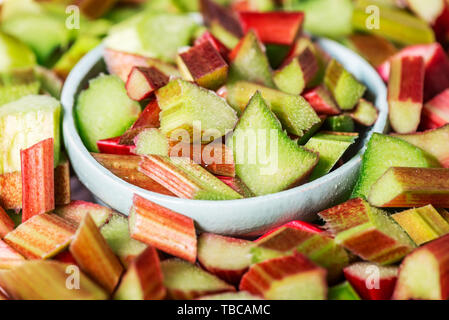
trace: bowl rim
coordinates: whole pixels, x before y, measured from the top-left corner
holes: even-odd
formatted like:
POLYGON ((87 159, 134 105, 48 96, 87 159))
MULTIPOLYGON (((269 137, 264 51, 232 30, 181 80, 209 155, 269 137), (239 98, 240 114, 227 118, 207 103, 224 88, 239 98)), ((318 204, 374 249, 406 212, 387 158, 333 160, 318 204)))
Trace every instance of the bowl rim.
POLYGON ((369 70, 377 95, 374 95, 375 105, 378 110, 378 118, 375 124, 367 131, 360 150, 347 162, 342 166, 320 178, 302 185, 276 193, 248 198, 229 200, 200 200, 179 198, 161 194, 141 188, 127 182, 115 175, 94 159, 82 141, 76 126, 74 112, 79 85, 98 63, 102 59, 104 48, 104 42, 84 56, 72 70, 67 78, 62 91, 61 100, 63 107, 63 134, 66 147, 70 146, 82 159, 86 163, 96 170, 99 179, 116 183, 120 183, 129 188, 134 194, 138 194, 147 198, 180 204, 188 202, 203 207, 209 207, 211 203, 218 205, 226 203, 227 205, 240 204, 255 204, 261 201, 279 200, 320 186, 331 182, 342 173, 359 164, 366 149, 367 144, 373 133, 385 133, 388 126, 388 114, 387 91, 386 85, 372 66, 356 53, 333 40, 322 38, 315 39, 326 51, 331 47, 333 54, 344 55, 348 57, 346 61, 340 61, 345 67, 349 63, 355 63, 360 66, 363 71, 369 70))

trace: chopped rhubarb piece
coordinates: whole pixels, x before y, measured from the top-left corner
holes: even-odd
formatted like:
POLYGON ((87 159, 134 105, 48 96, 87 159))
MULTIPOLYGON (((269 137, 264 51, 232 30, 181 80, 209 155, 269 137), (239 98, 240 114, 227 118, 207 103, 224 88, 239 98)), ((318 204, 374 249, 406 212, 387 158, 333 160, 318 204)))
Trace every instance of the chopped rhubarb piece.
POLYGON ((304 93, 304 97, 318 114, 333 115, 339 115, 341 112, 332 97, 331 93, 322 85, 309 90, 304 93))
POLYGON ((423 57, 410 57, 406 56, 398 59, 393 59, 391 63, 391 70, 388 88, 388 95, 390 122, 394 130, 399 133, 407 133, 416 132, 420 122, 423 105, 424 75, 425 69, 423 57))
POLYGON ((311 137, 304 146, 307 149, 320 154, 318 163, 311 175, 309 180, 315 180, 329 173, 343 156, 350 146, 353 145, 358 138, 358 133, 328 132, 321 132, 311 137))
POLYGON ((333 287, 329 288, 328 296, 328 300, 341 300, 354 301, 361 300, 358 294, 357 293, 348 281, 345 281, 344 283, 337 285, 333 287))
POLYGON ((430 0, 424 3, 424 2, 417 0, 407 0, 408 7, 412 10, 412 12, 432 26, 436 36, 439 41, 444 42, 446 39, 449 29, 449 7, 448 3, 444 0, 430 0))
POLYGON ((29 261, 7 272, 0 273, 0 285, 11 298, 18 300, 105 300, 109 297, 100 287, 91 280, 82 272, 78 272, 70 265, 53 261, 29 261))
POLYGON ((54 184, 54 147, 53 138, 44 140, 29 148, 21 151, 22 173, 22 222, 26 221, 35 215, 52 211, 55 207, 54 184))
POLYGON ((251 29, 229 55, 231 61, 229 71, 229 78, 228 82, 245 81, 254 82, 269 87, 274 88, 275 84, 272 77, 272 71, 262 43, 260 42, 255 33, 251 29))
POLYGON ((327 117, 324 121, 323 126, 328 130, 331 132, 346 133, 351 133, 355 131, 355 124, 353 118, 351 117, 347 114, 342 114, 340 115, 327 117))
POLYGON ((307 47, 299 56, 294 58, 290 61, 288 61, 278 70, 274 74, 273 78, 276 85, 279 89, 287 93, 294 94, 301 94, 307 86, 309 87, 319 71, 318 61, 314 53, 307 47))
POLYGON ((352 25, 355 30, 380 36, 403 45, 419 44, 426 43, 431 43, 435 41, 435 37, 432 29, 426 22, 411 14, 404 10, 402 10, 375 0, 357 0, 352 18, 352 25), (373 24, 372 10, 367 10, 375 6, 380 13, 378 24, 373 24))
POLYGON ((332 94, 334 99, 342 110, 352 110, 360 99, 364 94, 367 88, 362 84, 337 61, 334 58, 327 67, 324 82, 332 94))
POLYGON ((73 256, 68 249, 67 250, 60 253, 52 258, 52 260, 59 261, 57 262, 65 263, 70 265, 79 266, 77 262, 73 256))
POLYGON ((58 166, 54 169, 54 173, 55 203, 56 206, 69 204, 71 200, 71 196, 70 173, 70 166, 69 161, 65 155, 61 156, 61 160, 58 166))
POLYGON ((115 300, 163 300, 166 294, 166 290, 163 284, 163 276, 159 258, 157 251, 153 247, 149 247, 132 261, 127 271, 124 275, 118 288, 114 296, 115 300))
POLYGON ((194 299, 202 296, 219 293, 235 291, 235 288, 217 277, 205 271, 197 266, 178 259, 170 259, 164 261, 161 263, 164 279, 164 284, 167 289, 168 298, 178 300, 183 300, 194 299))
POLYGON ((190 48, 186 51, 183 52, 178 55, 177 62, 179 68, 184 79, 195 82, 199 85, 207 89, 216 90, 226 82, 228 73, 228 65, 221 55, 209 41, 203 43, 190 48))
POLYGON ((197 253, 197 240, 195 228, 193 220, 187 217, 175 212, 135 195, 134 198, 129 220, 130 228, 130 234, 133 239, 146 243, 172 255, 182 258, 193 263, 196 261, 197 253))
POLYGON ((260 40, 264 43, 284 45, 291 45, 296 39, 301 32, 304 19, 304 12, 247 12, 239 12, 239 19, 245 33, 253 29, 257 34, 260 40))
POLYGON ((398 271, 398 267, 394 266, 382 266, 371 263, 363 262, 359 262, 345 268, 344 271, 345 277, 352 286, 355 289, 362 299, 367 300, 390 300, 393 294, 393 293, 397 279, 398 271))
POLYGON ((145 108, 142 112, 139 117, 133 125, 131 129, 135 129, 141 127, 152 127, 156 128, 160 127, 159 114, 161 111, 156 99, 151 99, 147 106, 145 108))
POLYGON ((238 120, 235 110, 223 99, 218 96, 213 92, 192 83, 179 79, 172 81, 166 86, 158 90, 156 94, 159 105, 161 109, 160 118, 161 124, 160 129, 166 136, 174 140, 179 139, 179 129, 188 130, 191 135, 189 143, 196 142, 201 139, 204 142, 210 142, 212 138, 217 139, 225 135, 230 128, 233 128, 238 120), (199 134, 193 134, 194 132, 201 133, 201 137, 199 134))
POLYGON ((120 144, 120 136, 115 138, 106 139, 102 140, 98 140, 97 143, 96 143, 100 153, 108 154, 123 155, 133 155, 132 148, 132 146, 120 144))
POLYGON ((303 221, 295 220, 297 221, 292 221, 285 224, 281 226, 267 232, 256 240, 257 242, 262 240, 262 239, 266 238, 272 234, 284 228, 291 228, 301 230, 306 232, 315 233, 320 233, 325 231, 321 229, 317 226, 303 221))
MULTIPOLYGON (((219 21, 215 20, 217 21, 212 21, 212 22, 209 28, 211 33, 215 37, 221 42, 228 48, 236 48, 234 47, 238 45, 240 39, 241 38, 236 36, 230 32, 221 25, 219 21)), ((229 57, 225 60, 229 61, 229 57)))
POLYGON ((239 38, 243 37, 243 31, 241 26, 238 20, 234 15, 232 11, 220 5, 212 0, 200 0, 200 7, 203 18, 207 26, 209 26, 213 23, 218 23, 220 26, 233 35, 239 38))
POLYGON ((16 267, 23 263, 25 261, 24 257, 1 240, 0 241, 0 270, 5 269, 11 269, 16 267))
POLYGON ((154 180, 139 171, 139 164, 142 159, 140 156, 130 155, 120 155, 98 154, 92 154, 93 157, 102 165, 113 173, 113 174, 127 182, 146 190, 166 195, 175 195, 173 193, 154 180))
POLYGON ((429 168, 416 168, 392 167, 373 185, 368 198, 371 204, 377 207, 416 207, 431 204, 439 208, 449 208, 449 169, 429 168))
POLYGON ((134 100, 141 101, 147 98, 156 90, 166 85, 169 81, 169 77, 154 67, 133 67, 128 77, 126 84, 126 89, 129 97, 134 100))
POLYGON ((263 300, 263 299, 259 297, 244 291, 240 291, 238 292, 231 292, 215 294, 207 295, 200 298, 197 300, 210 300, 208 301, 217 300, 233 301, 240 300, 263 300))
POLYGON ((362 98, 359 102, 356 107, 349 115, 350 116, 358 123, 364 126, 370 127, 374 125, 378 118, 378 113, 379 113, 376 107, 370 102, 362 98))
POLYGON ((447 275, 449 272, 448 258, 449 248, 449 234, 419 248, 405 258, 400 267, 399 274, 393 297, 393 299, 399 300, 418 299, 441 300, 445 300, 449 299, 449 286, 447 275))
POLYGON ((396 48, 392 43, 383 37, 378 36, 374 35, 364 34, 354 34, 349 36, 347 40, 347 45, 355 51, 357 52, 375 67, 377 68, 399 51, 396 48))
POLYGON ((438 161, 432 156, 420 149, 400 139, 382 134, 374 133, 367 146, 367 150, 363 156, 361 172, 357 183, 353 191, 352 197, 362 197, 367 198, 372 185, 392 166, 403 167, 419 167, 423 168, 436 167, 440 167, 438 161))
POLYGON ((242 279, 239 288, 269 300, 325 300, 327 295, 326 270, 317 266, 300 253, 294 255, 272 259, 252 266, 242 279))
POLYGON ((249 198, 254 197, 254 195, 250 189, 237 177, 221 176, 217 176, 218 180, 219 179, 228 186, 241 195, 245 198, 249 198))
POLYGON ((128 267, 134 259, 138 256, 147 248, 146 244, 131 238, 129 228, 128 217, 116 213, 108 220, 107 224, 103 225, 100 230, 103 236, 114 253, 118 256, 125 267, 128 267))
POLYGON ((81 223, 70 245, 69 250, 79 265, 87 274, 98 282, 107 292, 112 293, 116 287, 124 270, 119 260, 115 255, 100 232, 90 214, 86 214, 81 223))
POLYGON ((203 44, 205 42, 210 42, 214 47, 221 55, 225 61, 227 58, 229 53, 229 49, 208 31, 205 31, 200 37, 196 39, 194 44, 197 45, 203 44))
POLYGON ((8 210, 14 210, 19 211, 22 207, 22 179, 20 171, 15 171, 15 172, 3 174, 0 175, 0 206, 8 210))
POLYGON ((236 161, 236 174, 256 196, 279 192, 305 183, 318 161, 318 154, 309 151, 300 146, 287 136, 277 119, 271 111, 259 91, 251 99, 240 120, 229 143, 233 148, 236 161), (276 140, 276 149, 270 149, 274 146, 270 140, 276 140), (259 129, 257 135, 254 131, 255 127, 259 129), (248 145, 254 145, 249 149, 244 147, 248 145), (277 179, 280 175, 283 179, 277 179))
POLYGON ((449 125, 433 130, 407 135, 395 135, 395 137, 399 138, 408 142, 424 150, 435 157, 441 163, 444 168, 449 168, 449 125))
POLYGON ((334 233, 336 243, 340 244, 353 253, 368 261, 385 265, 399 261, 416 247, 415 244, 401 227, 386 213, 378 209, 369 206, 367 202, 361 199, 352 199, 347 202, 325 211, 318 214, 327 223, 326 227, 334 233))
POLYGON ((419 56, 423 57, 425 64, 424 102, 426 102, 433 98, 440 93, 449 87, 449 59, 446 53, 440 44, 436 43, 428 45, 421 45, 408 47, 404 49, 383 64, 378 69, 379 72, 384 81, 388 81, 390 76, 391 62, 393 59, 408 56, 419 56))
POLYGON ((422 129, 435 129, 443 126, 449 123, 449 89, 446 89, 441 93, 428 102, 424 106, 423 113, 423 117, 421 125, 422 129))
POLYGON ((69 245, 76 230, 76 226, 69 221, 52 214, 40 214, 32 217, 5 236, 4 241, 14 249, 28 259, 47 259, 56 255, 65 249, 69 245))
POLYGON ((0 207, 0 239, 4 238, 6 235, 8 233, 13 230, 15 226, 14 222, 8 215, 2 207, 0 207))
POLYGON ((424 207, 411 209, 409 210, 394 214, 392 217, 408 234, 417 245, 421 245, 425 243, 436 239, 444 235, 449 233, 449 224, 432 205, 429 205, 424 207))
POLYGON ((228 95, 227 99, 231 105, 237 110, 243 112, 251 99, 258 90, 261 94, 284 128, 291 134, 301 137, 316 125, 322 122, 313 109, 305 99, 298 95, 291 95, 278 90, 273 89, 260 85, 248 82, 240 82, 240 81, 228 87, 228 95))
POLYGON ((341 246, 335 243, 333 239, 327 234, 322 232, 310 231, 306 229, 301 229, 287 226, 283 227, 263 238, 256 241, 256 247, 252 248, 253 262, 258 263, 271 258, 272 254, 281 256, 290 255, 296 252, 303 254, 316 264, 327 269, 327 274, 329 281, 333 282, 337 280, 341 277, 343 268, 349 264, 350 258, 345 249, 341 246))
POLYGON ((115 212, 111 209, 107 208, 97 204, 92 203, 79 200, 74 200, 69 204, 62 206, 56 208, 54 213, 63 218, 73 223, 74 225, 79 226, 88 213, 94 221, 97 226, 100 227, 106 223, 111 217, 115 212))
POLYGON ((147 155, 141 163, 139 170, 181 198, 203 200, 230 200, 243 198, 242 196, 233 190, 205 169, 186 158, 171 158, 153 155, 147 155))
POLYGON ((207 233, 202 233, 198 240, 198 259, 200 263, 206 270, 227 282, 233 284, 238 285, 241 278, 248 269, 251 264, 251 258, 250 249, 254 246, 253 242, 239 239, 221 236, 207 233))
POLYGON ((110 9, 115 5, 117 1, 115 0, 76 0, 75 3, 86 16, 93 19, 99 18, 102 16, 110 9))

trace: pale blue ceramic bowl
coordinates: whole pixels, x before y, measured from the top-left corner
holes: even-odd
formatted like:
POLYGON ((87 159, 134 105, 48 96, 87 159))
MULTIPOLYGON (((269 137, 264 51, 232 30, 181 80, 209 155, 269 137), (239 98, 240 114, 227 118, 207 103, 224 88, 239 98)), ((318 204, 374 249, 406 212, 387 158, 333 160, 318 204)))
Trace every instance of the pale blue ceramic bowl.
POLYGON ((132 203, 133 193, 143 197, 194 219, 200 229, 204 231, 227 235, 242 236, 253 236, 292 220, 310 220, 316 218, 316 213, 345 199, 353 188, 357 177, 366 143, 374 132, 382 133, 387 130, 387 122, 388 108, 386 87, 374 69, 358 55, 334 41, 322 39, 318 41, 325 51, 338 60, 352 73, 367 86, 375 104, 380 111, 377 123, 360 141, 354 157, 339 168, 322 178, 298 187, 275 194, 253 198, 229 201, 206 201, 181 199, 150 192, 130 184, 117 177, 102 166, 91 156, 81 140, 74 122, 73 110, 77 96, 89 80, 105 70, 102 58, 103 47, 99 46, 82 59, 69 75, 62 93, 62 102, 64 109, 63 134, 66 148, 73 167, 83 184, 101 201, 117 211, 128 214, 132 203))

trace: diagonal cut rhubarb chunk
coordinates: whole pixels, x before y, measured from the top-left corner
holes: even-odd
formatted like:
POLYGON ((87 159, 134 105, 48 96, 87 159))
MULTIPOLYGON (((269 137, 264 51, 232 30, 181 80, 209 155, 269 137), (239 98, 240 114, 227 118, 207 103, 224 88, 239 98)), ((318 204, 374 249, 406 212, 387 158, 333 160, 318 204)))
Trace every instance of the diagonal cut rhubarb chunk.
POLYGON ((283 45, 291 45, 296 39, 301 32, 304 19, 304 12, 253 12, 245 11, 243 12, 239 12, 239 19, 245 33, 253 29, 263 43, 283 45))
POLYGON ((238 20, 232 11, 225 7, 212 0, 200 0, 200 10, 206 25, 209 26, 214 23, 217 23, 228 32, 236 37, 241 38, 243 35, 243 31, 241 26, 238 20))
POLYGON ((62 206, 57 207, 54 212, 56 214, 62 218, 67 220, 78 227, 81 223, 87 214, 89 214, 97 226, 100 227, 104 225, 111 218, 114 213, 112 209, 104 207, 100 205, 92 203, 79 200, 74 200, 69 204, 62 206))
POLYGON ((293 255, 269 260, 253 265, 248 272, 243 277, 239 287, 240 289, 259 296, 269 300, 325 300, 327 295, 326 270, 317 266, 301 254, 297 253, 293 255))
POLYGON ((201 265, 209 272, 215 275, 225 281, 232 284, 238 285, 242 277, 246 272, 251 264, 251 258, 250 249, 254 246, 253 242, 239 239, 221 236, 207 233, 200 234, 198 241, 198 259, 201 265))
POLYGON ((0 270, 7 269, 12 269, 18 266, 24 262, 25 262, 25 258, 16 251, 9 246, 4 241, 0 240, 0 270))
POLYGON ((139 196, 135 195, 129 218, 130 234, 132 238, 150 245, 170 254, 184 259, 193 263, 196 261, 197 253, 197 240, 195 228, 193 220, 187 217, 156 204, 139 196))
POLYGON ((393 294, 393 293, 397 279, 398 271, 398 267, 394 266, 381 266, 376 264, 365 262, 359 262, 346 267, 344 270, 345 277, 352 286, 355 289, 362 299, 367 300, 390 300, 393 294))
POLYGON ((55 206, 70 204, 71 198, 70 171, 70 166, 68 158, 64 155, 61 155, 61 159, 59 164, 54 170, 55 206))
POLYGON ((195 40, 194 45, 199 45, 204 43, 205 42, 210 42, 216 50, 220 53, 222 57, 226 60, 230 51, 227 47, 210 32, 209 31, 205 31, 202 35, 195 40))
POLYGON ((429 130, 424 132, 420 132, 415 134, 405 135, 393 135, 396 137, 406 141, 424 150, 435 157, 441 163, 444 168, 449 168, 449 124, 445 126, 434 130, 429 130))
POLYGON ((328 234, 322 232, 310 231, 306 229, 301 229, 286 226, 281 228, 265 237, 256 241, 256 246, 251 250, 253 263, 258 263, 269 259, 272 254, 280 256, 290 255, 296 252, 298 252, 304 255, 319 266, 327 269, 327 276, 329 281, 333 282, 337 280, 341 277, 343 268, 349 264, 350 258, 348 254, 344 248, 336 243, 328 234))
POLYGON ((20 266, 9 271, 0 273, 0 285, 7 293, 12 298, 18 300, 105 300, 109 297, 103 290, 83 273, 76 270, 71 265, 52 261, 29 261, 24 263, 20 266), (73 280, 76 275, 80 282, 73 280), (75 288, 79 283, 79 289, 75 288))
POLYGON ((319 70, 319 66, 318 61, 314 53, 309 48, 305 48, 298 56, 287 62, 278 70, 274 74, 273 78, 276 85, 281 91, 292 94, 301 94, 305 88, 310 86, 312 82, 316 77, 319 70))
POLYGON ((150 246, 135 259, 131 263, 127 271, 124 275, 118 288, 114 295, 114 299, 119 300, 163 300, 166 294, 166 290, 163 284, 163 275, 157 250, 150 246))
POLYGON ((368 143, 366 152, 363 156, 360 174, 358 181, 353 191, 352 197, 362 197, 367 198, 369 194, 372 185, 392 166, 401 167, 420 167, 425 168, 441 166, 435 158, 419 148, 412 145, 403 140, 389 136, 376 133, 375 132, 368 143))
POLYGON ((203 200, 230 200, 243 198, 242 196, 229 187, 205 169, 186 158, 171 158, 154 155, 146 155, 140 164, 139 170, 181 198, 203 200))
POLYGON ((416 250, 405 258, 401 265, 397 282, 393 296, 395 300, 423 299, 434 300, 445 300, 449 299, 448 280, 449 267, 448 263, 449 243, 449 234, 423 246, 416 250))
POLYGON ((350 283, 347 280, 343 283, 329 288, 328 296, 328 300, 341 300, 354 301, 361 300, 361 299, 350 283))
POLYGON ((120 145, 121 137, 114 137, 116 138, 112 138, 100 140, 99 139, 96 143, 99 152, 102 153, 106 154, 125 155, 133 155, 132 148, 132 146, 121 144, 120 145))
POLYGON ((317 87, 307 91, 303 95, 304 97, 318 114, 335 115, 339 115, 341 112, 332 97, 330 93, 323 84, 317 87))
POLYGON ((340 109, 345 110, 352 110, 360 99, 364 94, 367 88, 362 84, 350 73, 336 60, 332 59, 328 65, 326 71, 325 79, 324 80, 325 84, 332 94, 340 109))
POLYGON ((423 110, 421 127, 425 129, 433 129, 441 127, 449 123, 449 89, 446 89, 441 93, 425 104, 423 110))
POLYGON ((79 265, 91 278, 96 280, 108 293, 112 293, 116 287, 124 270, 120 262, 106 242, 95 223, 90 214, 86 214, 81 223, 70 245, 69 250, 79 265))
POLYGON ((241 195, 245 198, 249 198, 254 197, 254 193, 242 182, 240 178, 236 177, 222 176, 218 176, 216 177, 232 189, 241 195))
POLYGON ((423 57, 406 57, 391 60, 391 70, 388 88, 388 95, 390 122, 394 130, 399 133, 407 133, 416 132, 420 122, 423 105, 424 76, 425 69, 423 57))
POLYGON ((422 56, 425 62, 425 71, 424 102, 428 101, 449 87, 449 59, 446 53, 440 44, 434 43, 435 44, 411 46, 404 49, 383 64, 377 69, 384 81, 388 81, 391 69, 391 59, 400 58, 406 56, 422 56))
POLYGON ((101 164, 115 175, 127 182, 146 190, 162 194, 174 196, 174 194, 157 182, 139 171, 139 164, 143 158, 133 155, 129 156, 125 155, 120 155, 98 154, 92 153, 91 155, 101 164))
POLYGON ((276 87, 273 81, 271 66, 264 50, 263 44, 260 42, 253 30, 251 29, 229 55, 231 61, 229 71, 229 77, 228 82, 233 83, 240 81, 247 81, 257 83, 272 88, 276 87))
POLYGON ((265 238, 278 231, 284 228, 288 228, 299 229, 297 230, 313 233, 320 233, 325 231, 321 229, 321 228, 313 224, 308 223, 303 221, 296 220, 289 222, 279 227, 273 229, 267 232, 256 240, 256 242, 260 241, 265 238))
POLYGON ((157 99, 153 98, 152 98, 147 105, 131 128, 131 129, 135 129, 143 127, 147 127, 158 128, 160 127, 159 112, 160 114, 161 110, 158 104, 157 99))
POLYGON ((378 113, 379 113, 376 107, 370 102, 362 98, 359 102, 356 107, 349 115, 351 117, 358 123, 364 126, 369 127, 373 126, 377 120, 378 118, 378 113))
POLYGON ((394 214, 392 217, 408 234, 417 245, 421 245, 428 242, 436 239, 444 235, 449 233, 449 224, 432 205, 429 205, 424 207, 412 209, 394 214))
POLYGON ((52 214, 41 214, 34 216, 19 226, 5 237, 4 241, 14 249, 28 259, 48 259, 63 251, 70 243, 76 231, 76 226, 69 221, 52 214))
POLYGON ((21 151, 22 175, 22 222, 26 221, 35 215, 52 211, 55 207, 54 184, 54 155, 53 138, 44 140, 29 148, 21 151))
POLYGON ((209 41, 203 43, 190 48, 187 50, 180 53, 177 58, 177 63, 182 75, 184 79, 195 82, 202 87, 213 90, 216 90, 226 82, 228 73, 228 65, 221 55, 209 41))
POLYGON ((419 168, 391 167, 372 187, 368 199, 371 204, 377 207, 416 207, 431 204, 439 208, 449 208, 449 169, 429 168, 419 168))
POLYGON ((231 292, 235 291, 235 288, 217 277, 205 271, 196 265, 177 259, 164 260, 161 264, 164 278, 164 284, 167 290, 167 297, 171 299, 182 300, 194 299, 202 296, 227 292, 231 292))
POLYGON ((141 101, 147 98, 156 90, 166 85, 169 81, 169 77, 154 67, 133 67, 128 77, 126 84, 126 89, 129 97, 134 100, 141 101))
POLYGON ((444 0, 430 0, 425 3, 421 1, 417 0, 408 0, 407 3, 409 8, 412 12, 432 26, 433 29, 438 40, 443 42, 446 40, 447 34, 449 30, 448 18, 449 14, 449 10, 448 3, 444 0))
POLYGON ((352 49, 358 53, 363 57, 375 67, 377 68, 399 51, 396 48, 390 41, 383 37, 367 34, 354 34, 348 37, 345 44, 352 49))
POLYGON ((247 82, 238 82, 228 87, 228 95, 227 99, 231 106, 240 112, 243 112, 251 99, 257 91, 259 91, 271 110, 279 120, 284 128, 291 134, 301 137, 308 131, 316 125, 322 122, 321 120, 313 109, 305 99, 297 95, 292 95, 253 83, 247 82))
POLYGON ((119 258, 124 266, 128 267, 134 259, 142 253, 148 246, 144 243, 131 238, 129 227, 128 217, 115 213, 111 217, 106 224, 102 226, 100 231, 110 247, 119 258))
POLYGON ((335 241, 353 253, 368 261, 386 265, 399 261, 407 254, 413 250, 416 246, 404 230, 386 213, 378 209, 369 206, 367 202, 361 199, 352 199, 347 202, 322 212, 318 214, 327 223, 326 227, 335 234, 335 241))
POLYGON ((347 114, 342 114, 340 115, 332 116, 325 118, 323 125, 327 130, 332 132, 347 133, 351 133, 355 131, 355 124, 353 118, 351 117, 347 114))
POLYGON ((15 226, 14 222, 5 211, 1 206, 0 209, 0 239, 4 238, 9 232, 13 230, 15 226))

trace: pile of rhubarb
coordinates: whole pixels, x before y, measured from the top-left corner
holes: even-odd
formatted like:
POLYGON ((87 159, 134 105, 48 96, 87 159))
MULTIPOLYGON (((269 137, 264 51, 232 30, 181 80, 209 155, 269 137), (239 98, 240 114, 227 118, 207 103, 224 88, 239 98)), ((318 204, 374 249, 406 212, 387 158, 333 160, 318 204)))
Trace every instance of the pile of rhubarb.
POLYGON ((140 43, 145 52, 134 52, 126 38, 128 34, 120 28, 105 40, 104 58, 109 74, 102 74, 90 80, 88 88, 80 93, 75 110, 79 132, 87 148, 98 162, 122 179, 150 191, 195 200, 231 200, 277 193, 323 177, 352 157, 357 149, 357 141, 377 121, 378 111, 368 98, 367 88, 339 62, 328 55, 303 32, 304 13, 299 11, 279 11, 273 12, 235 11, 209 0, 200 1, 200 8, 205 25, 200 26, 188 16, 160 14, 148 14, 137 17, 123 28, 138 35, 135 40, 140 43), (164 40, 148 34, 164 17, 171 27, 163 27, 156 33, 166 33, 164 40), (164 53, 159 46, 167 49, 164 53))

